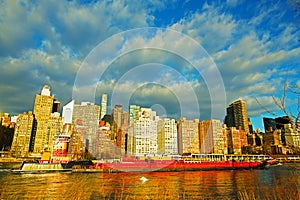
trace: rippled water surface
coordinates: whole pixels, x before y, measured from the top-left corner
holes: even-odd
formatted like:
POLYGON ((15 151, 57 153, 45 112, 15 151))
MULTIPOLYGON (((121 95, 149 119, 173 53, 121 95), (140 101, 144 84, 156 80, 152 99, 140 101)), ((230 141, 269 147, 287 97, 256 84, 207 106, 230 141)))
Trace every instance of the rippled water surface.
POLYGON ((273 167, 267 170, 237 170, 215 171, 172 172, 131 173, 59 173, 37 174, 11 174, 9 169, 0 169, 0 177, 1 183, 0 187, 1 193, 0 199, 300 199, 300 164, 283 164, 285 165, 273 167))

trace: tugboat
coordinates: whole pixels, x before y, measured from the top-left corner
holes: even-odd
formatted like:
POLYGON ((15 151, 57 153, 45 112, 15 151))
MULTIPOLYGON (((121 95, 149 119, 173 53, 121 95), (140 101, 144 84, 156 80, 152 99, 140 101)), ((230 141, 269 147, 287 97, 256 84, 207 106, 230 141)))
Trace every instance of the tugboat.
POLYGON ((11 172, 14 173, 40 173, 59 172, 70 172, 73 170, 70 168, 64 168, 62 164, 58 163, 40 163, 37 161, 24 161, 20 167, 19 169, 12 169, 11 172))
POLYGON ((68 135, 60 135, 55 142, 52 155, 51 156, 51 152, 47 151, 43 152, 41 159, 38 161, 24 161, 18 169, 12 169, 11 172, 14 173, 39 173, 60 172, 70 172, 72 171, 72 167, 67 166, 69 165, 67 164, 71 162, 71 157, 67 153, 68 144, 70 136, 68 135))

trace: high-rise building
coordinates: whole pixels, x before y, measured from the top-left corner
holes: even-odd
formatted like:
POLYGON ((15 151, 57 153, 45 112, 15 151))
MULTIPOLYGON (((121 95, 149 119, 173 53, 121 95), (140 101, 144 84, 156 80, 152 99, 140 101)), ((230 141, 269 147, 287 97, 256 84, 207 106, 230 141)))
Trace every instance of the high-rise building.
POLYGON ((89 102, 83 102, 79 105, 75 104, 74 107, 73 114, 73 118, 74 130, 81 138, 85 148, 87 152, 92 153, 90 154, 95 155, 96 151, 96 140, 99 127, 100 107, 100 106, 94 104, 89 102))
POLYGON ((46 119, 51 115, 53 107, 54 101, 54 96, 51 96, 50 87, 46 85, 42 88, 41 94, 36 94, 36 96, 34 106, 34 113, 37 119, 41 119, 46 118, 46 119))
POLYGON ((242 152, 242 147, 240 137, 240 131, 235 127, 230 127, 227 129, 227 133, 228 149, 228 153, 231 154, 241 154, 242 152))
POLYGON ((139 112, 137 113, 136 118, 131 121, 131 124, 129 129, 127 147, 127 153, 130 154, 142 156, 143 155, 153 154, 157 154, 158 152, 157 140, 158 138, 157 131, 157 127, 159 118, 160 117, 156 116, 156 112, 149 108, 140 108, 139 112))
POLYGON ((198 124, 199 123, 198 119, 191 120, 187 120, 184 118, 180 118, 178 122, 177 121, 178 133, 178 153, 181 154, 196 154, 200 153, 199 137, 198 124))
POLYGON ((61 131, 61 125, 62 121, 59 112, 52 112, 59 110, 59 104, 54 98, 51 94, 50 87, 46 85, 42 88, 41 94, 36 94, 34 106, 34 114, 36 118, 37 122, 37 127, 35 136, 34 147, 34 153, 41 153, 45 151, 50 151, 53 147, 53 143, 57 136, 61 131))
POLYGON ((122 132, 122 137, 121 137, 122 139, 120 145, 121 143, 121 147, 122 153, 124 150, 126 154, 127 150, 127 142, 128 138, 129 122, 129 113, 127 112, 123 112, 122 115, 122 122, 121 126, 122 132))
POLYGON ((31 152, 33 149, 34 142, 31 141, 35 138, 34 137, 36 129, 36 120, 33 113, 32 112, 28 112, 28 114, 26 113, 21 114, 18 116, 15 128, 14 136, 11 148, 11 152, 13 156, 20 157, 27 157, 29 152, 31 152))
MULTIPOLYGON (((122 120, 122 115, 123 111, 122 109, 122 105, 115 105, 115 106, 112 110, 112 130, 113 136, 112 140, 117 140, 118 135, 121 130, 122 120)), ((118 142, 120 142, 121 138, 120 137, 118 142)), ((116 142, 117 144, 117 141, 116 142)))
POLYGON ((239 126, 247 133, 249 133, 249 128, 247 112, 246 107, 246 102, 242 100, 237 100, 230 104, 227 108, 227 114, 225 119, 225 123, 227 126, 228 127, 239 127, 239 126))
POLYGON ((132 123, 137 117, 137 115, 140 109, 140 106, 134 105, 130 105, 129 110, 129 115, 130 119, 129 120, 130 125, 131 125, 131 121, 132 123))
POLYGON ((199 133, 200 141, 199 139, 200 145, 200 152, 205 154, 212 153, 224 153, 225 151, 225 147, 226 135, 223 134, 222 127, 220 120, 207 120, 199 123, 199 133))
POLYGON ((100 120, 103 119, 104 115, 105 116, 107 112, 107 94, 102 94, 101 103, 101 113, 100 120))
POLYGON ((292 128, 292 125, 290 124, 284 124, 284 128, 280 130, 281 133, 284 137, 284 142, 287 147, 294 148, 300 148, 300 134, 296 129, 292 128))
MULTIPOLYGON (((265 153, 270 154, 277 154, 282 153, 282 146, 281 142, 280 135, 279 131, 276 129, 273 130, 270 126, 268 129, 267 127, 266 131, 263 135, 263 145, 265 153)), ((264 127, 266 128, 266 126, 264 127)))
POLYGON ((74 107, 74 100, 72 100, 72 101, 67 104, 68 105, 63 106, 62 117, 63 125, 68 124, 72 124, 72 119, 74 107))
POLYGON ((159 154, 176 155, 178 154, 178 146, 177 131, 177 127, 176 123, 174 119, 164 118, 165 119, 160 119, 158 122, 158 152, 159 154))
POLYGON ((127 136, 129 125, 129 115, 127 112, 123 112, 122 107, 122 105, 116 105, 112 111, 112 124, 111 128, 112 134, 112 141, 114 141, 114 142, 119 149, 118 151, 118 155, 124 154, 127 148, 126 146, 127 142, 127 136))
POLYGON ((98 159, 107 159, 116 158, 119 156, 117 155, 118 149, 111 139, 111 132, 108 126, 101 126, 98 132, 97 145, 97 151, 95 157, 98 159))
POLYGON ((248 146, 248 140, 246 132, 240 127, 239 128, 233 127, 228 127, 227 130, 227 135, 228 149, 228 153, 233 154, 241 154, 242 152, 242 148, 248 146))
POLYGON ((47 150, 51 152, 52 153, 54 146, 54 144, 58 137, 62 134, 63 128, 62 119, 59 113, 55 112, 57 113, 52 113, 48 119, 47 131, 45 135, 46 137, 46 146, 47 150))

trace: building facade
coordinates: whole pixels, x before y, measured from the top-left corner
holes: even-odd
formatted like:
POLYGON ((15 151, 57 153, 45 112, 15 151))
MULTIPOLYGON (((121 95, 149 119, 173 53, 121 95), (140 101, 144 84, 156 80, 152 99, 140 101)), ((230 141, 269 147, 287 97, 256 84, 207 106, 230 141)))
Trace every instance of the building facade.
POLYGON ((11 152, 12 156, 19 157, 26 157, 30 154, 28 153, 33 151, 34 142, 33 142, 36 129, 36 120, 34 115, 32 112, 28 112, 28 114, 26 113, 21 114, 18 116, 15 128, 13 140, 11 148, 11 152))
POLYGON ((129 123, 131 126, 131 122, 132 122, 136 119, 137 115, 140 110, 140 106, 134 105, 130 105, 129 110, 129 123))
POLYGON ((76 104, 74 105, 73 116, 74 131, 78 136, 78 137, 82 138, 82 142, 84 145, 85 151, 89 152, 90 154, 95 155, 97 150, 96 149, 96 143, 97 135, 99 127, 100 109, 100 106, 94 104, 89 102, 82 102, 80 105, 76 104))
POLYGON ((149 108, 140 108, 139 112, 137 113, 136 118, 131 121, 131 124, 129 129, 127 147, 127 154, 136 155, 140 156, 152 154, 158 154, 158 132, 157 130, 159 117, 157 115, 156 117, 156 112, 149 108))
POLYGON ((248 145, 248 138, 246 133, 241 127, 235 128, 237 127, 227 127, 226 130, 227 134, 228 152, 230 154, 242 154, 242 149, 247 147, 248 145))
POLYGON ((45 151, 51 151, 53 148, 53 143, 55 139, 60 133, 62 129, 62 125, 61 127, 62 120, 59 113, 55 111, 59 110, 59 102, 54 99, 54 96, 51 96, 50 86, 45 85, 42 90, 40 94, 36 94, 34 106, 34 114, 36 118, 37 122, 37 126, 34 143, 34 153, 42 153, 45 151))
POLYGON ((177 155, 178 153, 178 147, 177 128, 176 122, 174 119, 164 118, 165 119, 160 119, 158 122, 158 153, 160 154, 173 155, 177 155))
POLYGON ((118 154, 119 156, 124 155, 127 150, 127 139, 129 124, 129 115, 127 112, 123 112, 123 110, 121 105, 116 105, 112 111, 112 124, 111 128, 112 136, 112 140, 118 148, 118 154))
POLYGON ((103 117, 107 114, 107 94, 102 94, 101 103, 101 113, 100 120, 104 118, 103 117))
POLYGON ((200 152, 199 136, 198 125, 199 122, 198 119, 190 120, 188 120, 184 118, 180 118, 178 122, 177 121, 178 133, 178 153, 182 155, 183 154, 199 154, 200 152))
POLYGON ((200 122, 199 123, 199 133, 200 153, 208 154, 211 153, 221 154, 225 152, 225 148, 226 136, 222 130, 222 126, 220 120, 208 120, 200 122))
POLYGON ((225 123, 227 126, 228 127, 239 127, 239 126, 247 133, 249 133, 249 126, 247 113, 246 106, 246 102, 242 100, 238 100, 236 101, 235 101, 228 106, 226 110, 227 110, 227 114, 225 119, 225 123))

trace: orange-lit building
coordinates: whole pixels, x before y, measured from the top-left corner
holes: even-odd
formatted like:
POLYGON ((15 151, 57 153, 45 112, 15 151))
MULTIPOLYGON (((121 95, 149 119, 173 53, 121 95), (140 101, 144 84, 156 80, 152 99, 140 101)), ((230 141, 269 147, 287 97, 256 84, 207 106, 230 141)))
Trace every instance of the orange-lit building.
POLYGON ((225 118, 225 123, 227 126, 228 127, 241 127, 241 129, 247 133, 249 133, 249 124, 246 107, 246 102, 242 100, 239 100, 235 101, 228 106, 226 110, 227 110, 227 114, 225 118))
POLYGON ((34 115, 32 112, 28 112, 28 114, 26 113, 20 114, 17 119, 14 134, 13 140, 11 148, 11 152, 12 156, 19 157, 27 157, 29 154, 33 149, 34 142, 33 142, 35 134, 36 128, 35 130, 36 124, 36 120, 34 115))
POLYGON ((180 118, 178 122, 177 121, 178 133, 178 153, 181 154, 198 154, 200 153, 199 134, 199 129, 198 125, 199 121, 198 119, 190 120, 188 120, 184 118, 180 118))
POLYGON ((225 142, 227 141, 226 138, 226 134, 224 134, 220 120, 208 120, 200 122, 199 123, 199 136, 200 148, 200 152, 205 154, 210 153, 222 154, 226 152, 226 147, 225 142))
POLYGON ((45 151, 53 151, 53 143, 57 136, 61 133, 62 129, 62 120, 59 113, 56 112, 59 108, 60 103, 54 99, 54 96, 51 96, 50 86, 45 85, 42 90, 40 94, 36 94, 34 106, 34 114, 36 118, 37 122, 37 126, 34 143, 34 153, 42 153, 45 151))

